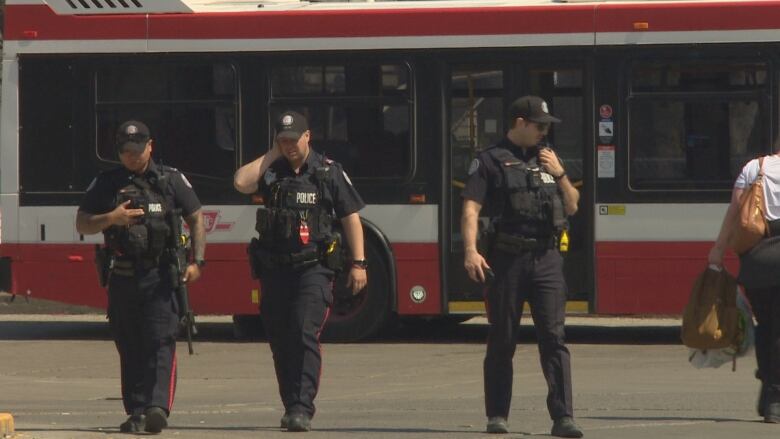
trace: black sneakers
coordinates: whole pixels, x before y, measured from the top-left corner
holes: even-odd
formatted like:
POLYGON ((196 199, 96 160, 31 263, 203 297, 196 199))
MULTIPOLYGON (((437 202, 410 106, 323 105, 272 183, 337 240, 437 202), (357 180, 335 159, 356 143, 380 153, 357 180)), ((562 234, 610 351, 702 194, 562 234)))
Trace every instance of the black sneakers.
POLYGON ((144 431, 155 434, 160 433, 163 429, 167 427, 167 414, 162 408, 158 407, 150 407, 145 410, 145 417, 146 419, 144 431))
POLYGON ((505 434, 509 432, 508 428, 508 424, 506 418, 495 416, 497 417, 490 417, 487 424, 486 429, 486 433, 499 434, 505 434))
POLYGON ((310 431, 311 427, 311 419, 308 415, 301 413, 294 413, 289 415, 287 426, 287 430, 291 432, 306 432, 310 431))
POLYGON ((285 429, 287 429, 288 428, 290 416, 289 413, 285 412, 280 421, 280 428, 285 429))
POLYGON ((571 417, 565 416, 554 421, 554 423, 551 431, 551 435, 553 436, 569 438, 580 438, 584 436, 583 432, 580 428, 574 421, 571 417))
POLYGON ((766 404, 763 415, 765 423, 780 423, 780 403, 774 402, 766 404))
POLYGON ((132 415, 124 422, 119 426, 120 432, 125 433, 137 433, 143 431, 145 427, 145 415, 132 415))

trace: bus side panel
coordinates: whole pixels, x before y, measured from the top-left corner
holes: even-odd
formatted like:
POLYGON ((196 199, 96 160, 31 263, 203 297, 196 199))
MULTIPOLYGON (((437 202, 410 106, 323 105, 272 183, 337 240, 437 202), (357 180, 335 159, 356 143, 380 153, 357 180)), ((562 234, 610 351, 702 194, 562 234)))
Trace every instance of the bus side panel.
POLYGON ((440 260, 439 247, 437 243, 396 243, 392 245, 397 267, 397 311, 399 315, 441 315, 441 295, 440 260), (412 297, 412 290, 420 287, 424 288, 425 294, 422 299, 418 296, 412 297))
MULTIPOLYGON (((706 256, 712 246, 712 242, 614 242, 597 242, 596 247, 596 256, 598 264, 597 277, 599 292, 596 312, 600 314, 681 314, 688 301, 693 282, 706 266, 706 256)), ((726 258, 726 269, 735 274, 739 263, 736 257, 726 258)))
MULTIPOLYGON (((65 303, 103 308, 108 304, 105 290, 99 287, 94 262, 94 244, 4 244, 3 256, 10 257, 13 285, 11 292, 36 298, 59 301, 65 303)), ((251 279, 245 255, 245 244, 210 244, 209 249, 209 264, 203 271, 203 276, 190 287, 190 303, 196 313, 209 314, 254 314, 258 313, 259 284, 251 279)))
POLYGON ((12 293, 27 296, 31 298, 52 300, 77 305, 105 308, 107 304, 106 294, 98 285, 96 270, 92 262, 94 258, 93 247, 89 245, 69 244, 4 244, 3 255, 11 258, 12 293))

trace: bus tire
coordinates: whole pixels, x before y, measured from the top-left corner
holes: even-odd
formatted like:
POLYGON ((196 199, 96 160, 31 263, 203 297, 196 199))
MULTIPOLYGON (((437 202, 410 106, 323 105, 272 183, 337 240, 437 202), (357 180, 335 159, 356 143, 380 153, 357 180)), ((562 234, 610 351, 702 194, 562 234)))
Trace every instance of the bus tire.
POLYGON ((354 342, 366 339, 376 335, 391 321, 392 309, 392 301, 389 263, 380 251, 378 242, 368 235, 365 240, 365 253, 368 264, 367 273, 368 283, 365 289, 357 295, 353 295, 346 287, 346 283, 349 267, 345 268, 336 278, 333 292, 334 302, 322 335, 323 341, 340 342, 354 342))

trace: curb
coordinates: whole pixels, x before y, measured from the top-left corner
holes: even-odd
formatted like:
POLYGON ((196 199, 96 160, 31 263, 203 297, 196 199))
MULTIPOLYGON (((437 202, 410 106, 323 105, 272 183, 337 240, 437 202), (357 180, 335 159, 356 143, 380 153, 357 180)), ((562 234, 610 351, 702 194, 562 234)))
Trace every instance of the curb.
POLYGON ((14 429, 14 421, 12 415, 7 413, 0 413, 0 438, 9 438, 13 436, 15 432, 14 429))

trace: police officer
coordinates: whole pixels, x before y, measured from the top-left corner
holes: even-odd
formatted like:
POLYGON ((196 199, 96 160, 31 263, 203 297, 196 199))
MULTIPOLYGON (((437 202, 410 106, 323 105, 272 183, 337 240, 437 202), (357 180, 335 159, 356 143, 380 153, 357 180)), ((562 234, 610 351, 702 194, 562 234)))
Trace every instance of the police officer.
POLYGON ((547 407, 553 422, 552 435, 563 437, 582 437, 583 433, 573 419, 573 413, 569 351, 564 344, 564 321, 566 298, 566 287, 562 272, 563 260, 558 248, 558 238, 566 227, 566 216, 576 213, 579 194, 568 179, 560 160, 550 148, 541 146, 551 124, 561 122, 549 113, 546 102, 537 96, 524 96, 513 102, 509 108, 508 131, 504 139, 480 153, 470 166, 468 180, 462 195, 464 199, 462 225, 465 254, 464 266, 473 281, 490 283, 485 295, 490 325, 484 367, 485 401, 488 433, 507 433, 513 376, 512 363, 521 313, 525 301, 529 302, 537 335, 543 373, 548 385, 547 407), (477 222, 483 204, 491 218, 490 249, 486 252, 489 262, 477 250, 477 222))
POLYGON ((235 174, 234 185, 240 192, 249 194, 260 192, 266 207, 258 209, 256 228, 258 232, 249 249, 253 271, 261 281, 262 289, 260 312, 273 355, 279 391, 285 410, 280 426, 290 431, 310 431, 311 419, 315 412, 314 399, 317 393, 321 369, 319 337, 330 310, 334 272, 340 268, 339 239, 331 225, 338 217, 351 251, 347 286, 357 295, 367 283, 362 226, 358 213, 364 204, 341 166, 310 148, 311 133, 304 115, 288 110, 280 116, 275 126, 275 143, 269 152, 239 169, 235 174))
POLYGON ((102 173, 91 183, 77 212, 76 227, 80 234, 104 233, 106 247, 110 254, 108 285, 108 315, 111 329, 120 357, 122 398, 128 419, 120 425, 120 432, 133 433, 141 431, 158 434, 166 426, 174 398, 176 379, 175 339, 178 329, 177 304, 172 285, 180 275, 183 282, 193 282, 199 278, 204 264, 205 232, 200 203, 189 182, 179 170, 155 163, 151 158, 153 144, 148 127, 141 122, 132 120, 121 124, 116 135, 116 146, 122 166, 102 173), (176 273, 171 248, 179 237, 172 236, 173 221, 180 221, 180 214, 190 227, 194 258, 182 273, 176 273))

